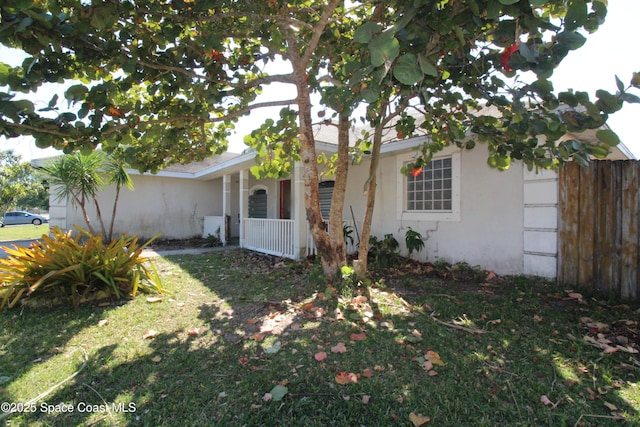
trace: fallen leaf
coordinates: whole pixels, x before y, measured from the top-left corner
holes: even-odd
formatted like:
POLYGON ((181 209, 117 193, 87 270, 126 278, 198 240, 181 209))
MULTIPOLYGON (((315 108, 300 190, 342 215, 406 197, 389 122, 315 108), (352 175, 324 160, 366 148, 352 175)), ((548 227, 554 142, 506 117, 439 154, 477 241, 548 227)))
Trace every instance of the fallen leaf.
POLYGON ((353 341, 359 341, 364 340, 367 338, 366 333, 362 332, 363 333, 353 333, 350 335, 350 339, 353 341))
POLYGON ((365 368, 363 371, 362 376, 366 378, 369 378, 373 376, 374 374, 373 370, 369 369, 370 368, 365 368))
POLYGON ((358 382, 358 378, 356 374, 343 371, 343 372, 338 373, 335 377, 336 382, 339 384, 343 385, 351 383, 356 383, 358 382))
POLYGON ((319 362, 320 362, 326 359, 327 357, 327 353, 325 352, 319 352, 314 355, 314 359, 319 362))
POLYGON ((146 300, 146 302, 150 303, 154 303, 161 302, 163 299, 160 297, 147 297, 146 300))
POLYGON ((313 311, 314 317, 319 318, 323 317, 326 313, 326 311, 324 308, 320 307, 313 309, 313 311))
POLYGON ((418 330, 414 329, 411 333, 413 336, 417 337, 421 337, 422 335, 418 330))
POLYGON ((200 334, 200 329, 198 328, 194 328, 187 331, 188 335, 195 336, 200 334))
POLYGON ((144 339, 150 339, 156 337, 158 334, 158 332, 152 329, 148 329, 144 331, 142 337, 144 339))
POLYGON ((238 360, 239 363, 245 365, 249 362, 249 359, 245 357, 240 357, 238 360))
POLYGON ((265 349, 265 353, 270 354, 274 354, 278 352, 281 348, 282 344, 281 345, 281 341, 277 341, 270 347, 265 349))
POLYGON ((340 309, 336 308, 334 311, 334 315, 336 320, 343 320, 345 319, 343 314, 340 309))
POLYGON ((254 325, 259 322, 259 319, 253 318, 246 321, 246 323, 250 325, 254 325))
POLYGON ((335 346, 331 348, 331 352, 334 353, 345 353, 347 350, 345 344, 341 342, 340 342, 335 345, 335 346))
POLYGON ((250 406, 251 409, 258 409, 262 407, 262 405, 252 404, 250 406))
POLYGON ((267 402, 272 400, 273 399, 273 395, 270 393, 265 393, 262 398, 263 401, 267 402))
POLYGON ((310 310, 315 307, 314 306, 313 302, 308 302, 300 306, 300 309, 306 311, 310 310))
POLYGON ((218 398, 223 398, 227 397, 227 393, 223 391, 224 392, 220 392, 218 395, 218 398))
POLYGON ((363 394, 362 399, 363 404, 368 404, 370 401, 371 396, 369 395, 364 395, 363 394))
POLYGON ((430 361, 427 360, 423 362, 419 365, 426 371, 429 371, 433 369, 433 363, 430 361))
POLYGON ((288 392, 288 388, 284 385, 278 384, 271 390, 269 394, 272 396, 272 400, 275 401, 281 401, 288 392))
POLYGON ((603 403, 609 410, 613 411, 617 411, 619 409, 616 406, 606 401, 603 401, 603 403))
POLYGON ((151 360, 155 363, 159 363, 162 359, 162 356, 158 355, 154 356, 151 360))
POLYGON ((434 370, 431 370, 427 372, 428 375, 432 377, 438 375, 438 372, 434 370))
POLYGON ((445 363, 441 360, 439 355, 437 352, 429 350, 425 355, 425 358, 435 365, 444 366, 445 366, 445 363))
POLYGON ((107 319, 103 319, 99 321, 97 325, 100 327, 104 326, 109 324, 109 320, 107 319))
POLYGON ((424 416, 421 414, 417 414, 413 412, 411 412, 409 416, 409 420, 410 420, 414 427, 419 427, 427 423, 431 420, 429 416, 424 416))
POLYGON ((264 340, 265 336, 264 334, 260 333, 255 333, 250 336, 250 338, 253 340, 258 342, 262 342, 264 340))
POLYGON ((538 323, 542 321, 543 319, 542 317, 538 315, 534 315, 533 318, 534 322, 538 323))
POLYGON ((540 401, 545 405, 548 406, 553 405, 553 402, 545 395, 544 395, 540 397, 540 401))

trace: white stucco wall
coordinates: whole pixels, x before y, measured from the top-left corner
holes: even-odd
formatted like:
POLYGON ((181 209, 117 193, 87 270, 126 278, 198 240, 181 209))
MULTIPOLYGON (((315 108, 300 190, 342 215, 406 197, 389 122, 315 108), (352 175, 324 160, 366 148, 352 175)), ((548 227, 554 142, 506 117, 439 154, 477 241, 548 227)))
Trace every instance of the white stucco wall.
MULTIPOLYGON (((204 216, 211 215, 222 215, 222 180, 201 181, 151 176, 133 175, 135 190, 121 189, 113 235, 125 233, 138 235, 144 238, 149 238, 161 231, 163 238, 185 238, 202 235, 204 216)), ((115 187, 109 185, 100 195, 100 205, 105 225, 108 229, 115 195, 115 187)), ((71 228, 74 223, 86 228, 86 224, 79 209, 68 206, 66 224, 66 228, 71 228)), ((92 203, 89 211, 94 229, 101 230, 92 203)))
MULTIPOLYGON (((423 251, 416 258, 423 260, 435 261, 440 258, 450 262, 464 261, 503 274, 523 274, 523 179, 522 166, 516 163, 508 171, 499 171, 488 166, 486 161, 488 154, 484 146, 480 145, 471 151, 447 150, 442 155, 460 154, 459 185, 460 198, 459 215, 453 215, 454 218, 430 220, 427 215, 415 214, 407 215, 398 211, 400 203, 397 197, 403 197, 397 190, 397 179, 403 179, 399 169, 402 163, 394 156, 386 156, 381 160, 377 178, 376 204, 372 226, 373 234, 381 239, 385 233, 392 233, 401 245, 403 253, 407 254, 404 239, 408 226, 421 233, 426 239, 423 251)), ((349 208, 351 204, 357 219, 364 216, 365 199, 363 188, 370 163, 366 161, 361 165, 351 168, 344 215, 350 215, 349 208)), ((412 153, 408 151, 406 155, 408 161, 412 153)))

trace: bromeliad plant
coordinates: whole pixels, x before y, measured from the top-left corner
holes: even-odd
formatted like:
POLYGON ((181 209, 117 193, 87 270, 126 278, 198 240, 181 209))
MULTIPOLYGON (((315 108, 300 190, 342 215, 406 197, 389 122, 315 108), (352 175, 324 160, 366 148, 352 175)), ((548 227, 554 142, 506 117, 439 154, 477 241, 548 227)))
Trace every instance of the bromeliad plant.
POLYGON ((123 236, 105 245, 100 235, 94 235, 77 226, 77 233, 64 232, 56 226, 52 231, 52 237, 44 235, 41 242, 32 244, 29 248, 3 248, 10 256, 6 259, 0 259, 0 309, 5 307, 12 308, 21 301, 27 301, 38 298, 47 301, 62 299, 70 299, 76 310, 82 302, 121 299, 128 296, 136 296, 138 292, 163 292, 160 278, 152 263, 142 255, 142 250, 158 236, 140 245, 137 236, 123 236))

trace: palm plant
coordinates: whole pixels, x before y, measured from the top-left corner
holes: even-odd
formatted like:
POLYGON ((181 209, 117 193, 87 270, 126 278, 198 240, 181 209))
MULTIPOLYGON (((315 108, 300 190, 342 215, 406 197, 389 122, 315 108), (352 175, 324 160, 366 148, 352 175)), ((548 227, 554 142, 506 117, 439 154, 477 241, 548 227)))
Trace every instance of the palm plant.
POLYGON ((105 186, 99 171, 104 163, 104 154, 98 150, 86 155, 75 153, 66 155, 56 158, 43 167, 43 171, 49 176, 50 185, 55 188, 55 196, 58 201, 69 199, 73 205, 80 208, 89 231, 93 234, 96 234, 87 210, 87 199, 92 199, 96 207, 96 211, 102 230, 102 234, 106 235, 105 229, 97 197, 98 192, 105 186))
POLYGON ((112 239, 114 222, 115 220, 118 202, 121 188, 125 187, 130 190, 134 190, 134 184, 126 169, 127 164, 123 157, 115 155, 111 155, 104 169, 108 177, 108 183, 115 185, 116 190, 109 230, 107 237, 109 243, 112 239))

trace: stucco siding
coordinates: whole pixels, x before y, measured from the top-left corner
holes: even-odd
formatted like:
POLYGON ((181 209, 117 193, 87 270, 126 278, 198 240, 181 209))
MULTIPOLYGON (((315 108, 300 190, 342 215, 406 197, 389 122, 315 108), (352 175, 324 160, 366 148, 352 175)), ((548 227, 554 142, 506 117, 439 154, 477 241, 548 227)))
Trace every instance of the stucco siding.
MULTIPOLYGON (((521 165, 517 164, 505 172, 490 168, 486 162, 488 153, 482 145, 470 151, 446 150, 441 156, 459 155, 459 218, 430 220, 429 214, 398 214, 399 198, 405 196, 398 191, 397 181, 404 179, 400 172, 401 163, 395 155, 387 156, 381 159, 377 177, 376 203, 372 225, 372 234, 380 238, 389 233, 393 234, 401 246, 403 253, 407 255, 404 237, 409 227, 425 236, 425 248, 415 259, 435 261, 441 258, 449 262, 463 261, 495 271, 500 274, 517 274, 523 272, 523 178, 521 165)), ((362 218, 364 213, 364 197, 362 187, 366 180, 369 164, 367 160, 361 165, 351 168, 344 214, 350 215, 349 205, 353 206, 356 219, 362 218)))
MULTIPOLYGON (((137 234, 144 238, 149 238, 160 232, 163 238, 185 238, 202 235, 204 216, 211 215, 222 215, 222 180, 204 181, 188 180, 155 176, 136 176, 132 176, 136 190, 121 189, 113 235, 126 234, 137 234)), ((106 227, 109 226, 116 187, 108 186, 100 195, 100 206, 106 227)), ((67 228, 77 224, 86 228, 85 222, 79 209, 68 206, 67 228)), ((92 202, 89 211, 94 229, 100 229, 92 202)))

